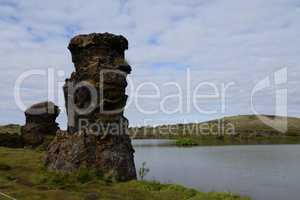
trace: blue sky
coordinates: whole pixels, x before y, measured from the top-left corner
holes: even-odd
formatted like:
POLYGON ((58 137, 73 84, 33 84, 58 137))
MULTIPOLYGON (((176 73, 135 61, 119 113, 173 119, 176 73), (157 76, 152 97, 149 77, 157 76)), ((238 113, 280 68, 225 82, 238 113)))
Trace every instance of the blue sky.
MULTIPOLYGON (((146 109, 159 111, 154 114, 147 114, 140 112, 136 105, 130 103, 126 109, 126 115, 132 125, 142 125, 146 119, 147 124, 155 124, 202 121, 226 115, 245 114, 251 114, 250 103, 250 95, 253 88, 258 82, 268 76, 272 77, 277 70, 286 67, 288 72, 288 83, 281 87, 288 88, 288 115, 295 116, 300 116, 300 83, 299 79, 300 71, 300 0, 254 0, 250 1, 230 0, 127 0, 116 0, 106 1, 96 0, 86 1, 72 0, 68 1, 0 0, 0 63, 1 67, 0 82, 1 91, 0 96, 0 123, 24 123, 23 111, 16 105, 14 98, 14 87, 16 79, 25 71, 33 69, 47 70, 47 68, 54 68, 55 72, 64 71, 64 76, 56 76, 54 89, 55 97, 54 101, 58 104, 62 94, 59 86, 70 74, 73 70, 70 54, 67 49, 68 42, 72 36, 82 33, 99 32, 110 32, 124 35, 129 41, 129 49, 126 53, 127 58, 132 66, 133 72, 130 77, 135 88, 140 84, 150 81, 158 85, 161 91, 161 98, 141 99, 138 104, 146 109), (219 87, 223 84, 234 83, 226 93, 226 107, 225 111, 220 111, 220 98, 201 100, 202 107, 208 109, 217 108, 219 112, 212 114, 203 114, 193 108, 170 114, 164 113, 158 107, 165 96, 175 92, 177 88, 165 86, 165 83, 172 81, 178 83, 182 88, 183 95, 188 93, 186 80, 187 68, 191 74, 191 85, 195 86, 203 81, 212 83, 219 87)), ((22 84, 22 99, 27 105, 47 99, 47 82, 45 77, 31 77, 22 84)), ((274 87, 266 90, 257 96, 255 106, 260 113, 274 114, 274 87)), ((172 99, 165 105, 170 109, 177 104, 176 99, 172 99)), ((155 92, 153 87, 142 87, 145 94, 155 92)), ((65 127, 65 112, 59 118, 60 126, 65 127)), ((209 88, 201 90, 204 94, 211 92, 209 88)), ((135 99, 135 94, 128 90, 130 97, 135 99)))

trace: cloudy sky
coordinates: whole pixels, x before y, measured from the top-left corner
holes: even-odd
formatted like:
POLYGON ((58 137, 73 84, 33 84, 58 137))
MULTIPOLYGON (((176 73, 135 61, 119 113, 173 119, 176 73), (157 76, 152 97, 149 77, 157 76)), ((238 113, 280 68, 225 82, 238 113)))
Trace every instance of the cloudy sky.
MULTIPOLYGON (((253 101, 256 112, 274 115, 276 108, 285 108, 284 101, 277 100, 284 98, 284 91, 277 95, 276 91, 287 89, 287 114, 291 116, 300 116, 300 37, 300 0, 253 0, 249 1, 231 0, 114 0, 107 1, 97 0, 86 1, 74 0, 65 1, 57 0, 46 1, 30 0, 0 0, 0 63, 1 67, 0 80, 0 123, 24 123, 23 110, 15 102, 14 88, 18 79, 28 71, 45 72, 45 74, 27 77, 21 84, 20 95, 26 106, 47 99, 47 92, 53 93, 55 102, 63 107, 61 85, 74 69, 67 46, 71 37, 80 33, 101 32, 110 32, 124 35, 129 41, 129 49, 126 53, 127 58, 133 69, 133 73, 129 77, 130 86, 127 92, 131 96, 125 113, 132 125, 173 123, 201 121, 227 115, 246 114, 254 113, 251 104, 251 93, 257 84, 269 77, 270 84, 254 94, 253 101), (276 71, 283 72, 283 77, 286 69, 288 81, 276 86, 276 71), (54 74, 54 82, 51 87, 47 83, 47 76, 50 72, 54 74)), ((65 127, 66 118, 64 111, 59 118, 60 126, 65 127)))

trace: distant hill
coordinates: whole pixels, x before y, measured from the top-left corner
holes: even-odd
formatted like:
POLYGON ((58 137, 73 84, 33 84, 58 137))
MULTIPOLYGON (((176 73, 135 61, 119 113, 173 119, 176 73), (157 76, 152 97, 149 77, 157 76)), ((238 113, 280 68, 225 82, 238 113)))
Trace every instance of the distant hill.
MULTIPOLYGON (((163 125, 152 127, 133 127, 129 128, 129 133, 132 138, 137 139, 172 139, 189 138, 193 140, 191 143, 210 145, 221 144, 219 145, 228 144, 282 144, 289 143, 296 144, 300 143, 300 118, 290 117, 286 118, 282 117, 267 115, 255 116, 257 115, 241 115, 237 116, 225 117, 224 118, 198 123, 163 125), (265 124, 261 119, 261 117, 272 121, 272 126, 265 124), (287 121, 287 130, 283 132, 279 129, 284 129, 286 119, 287 121)), ((9 125, 0 126, 0 146, 17 147, 21 147, 20 132, 20 125, 11 124, 9 125)), ((51 137, 46 140, 47 144, 51 141, 51 137)))
POLYGON ((17 124, 9 124, 7 125, 1 125, 0 128, 0 134, 5 134, 3 133, 10 134, 16 134, 20 135, 21 134, 20 132, 21 126, 17 124))
POLYGON ((13 147, 22 147, 22 143, 20 135, 21 135, 21 126, 16 124, 8 124, 10 125, 6 125, 0 126, 0 146, 13 147))
MULTIPOLYGON (((283 143, 288 143, 284 140, 289 140, 296 141, 300 140, 300 118, 288 117, 283 117, 267 115, 262 115, 258 116, 254 115, 240 115, 238 116, 224 117, 224 118, 198 123, 163 125, 152 127, 133 127, 129 129, 129 134, 134 138, 142 139, 149 138, 175 138, 175 139, 184 137, 191 138, 202 138, 203 141, 208 138, 213 139, 213 138, 222 140, 223 138, 238 141, 243 141, 240 143, 245 143, 246 140, 254 140, 276 138, 281 140, 284 139, 283 143), (261 120, 267 120, 270 124, 266 124, 261 120)), ((279 140, 278 143, 282 143, 279 140)))
POLYGON ((300 136, 300 118, 290 117, 285 117, 266 115, 262 115, 258 116, 254 115, 238 115, 240 116, 225 117, 219 120, 215 120, 207 122, 202 123, 202 124, 209 123, 220 123, 219 121, 223 122, 226 124, 233 124, 235 129, 235 134, 239 134, 254 133, 262 135, 268 134, 281 135, 300 136), (267 124, 263 121, 261 120, 266 119, 271 122, 271 124, 267 124))

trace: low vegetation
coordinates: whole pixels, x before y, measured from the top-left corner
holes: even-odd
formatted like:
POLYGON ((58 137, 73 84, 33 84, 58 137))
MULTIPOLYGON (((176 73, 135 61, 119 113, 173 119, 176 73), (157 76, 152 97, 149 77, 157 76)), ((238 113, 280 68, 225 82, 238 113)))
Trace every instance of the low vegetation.
POLYGON ((248 198, 240 197, 234 194, 228 193, 203 193, 192 189, 188 189, 181 186, 168 184, 161 184, 157 182, 135 181, 120 183, 115 182, 108 177, 98 172, 85 169, 81 169, 79 172, 71 174, 63 174, 47 172, 42 165, 43 155, 42 151, 26 149, 11 149, 2 147, 0 150, 0 192, 17 199, 28 200, 44 200, 48 199, 63 200, 94 200, 98 199, 109 200, 185 200, 248 200, 248 198))
POLYGON ((176 146, 193 146, 198 145, 198 143, 193 141, 192 139, 188 138, 180 138, 176 140, 176 146))

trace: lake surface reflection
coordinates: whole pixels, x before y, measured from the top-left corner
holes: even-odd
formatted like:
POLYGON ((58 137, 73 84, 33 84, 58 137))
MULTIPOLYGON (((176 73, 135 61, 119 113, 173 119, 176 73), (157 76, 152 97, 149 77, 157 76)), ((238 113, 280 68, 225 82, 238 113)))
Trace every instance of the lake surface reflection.
POLYGON ((238 193, 244 195, 250 196, 254 200, 300 200, 300 145, 262 145, 210 147, 201 147, 181 148, 174 146, 174 141, 168 140, 134 140, 133 144, 136 151, 135 156, 136 168, 138 169, 142 166, 142 162, 147 162, 146 167, 150 168, 149 174, 147 174, 146 179, 159 181, 163 183, 175 183, 205 191, 221 191, 238 193))

